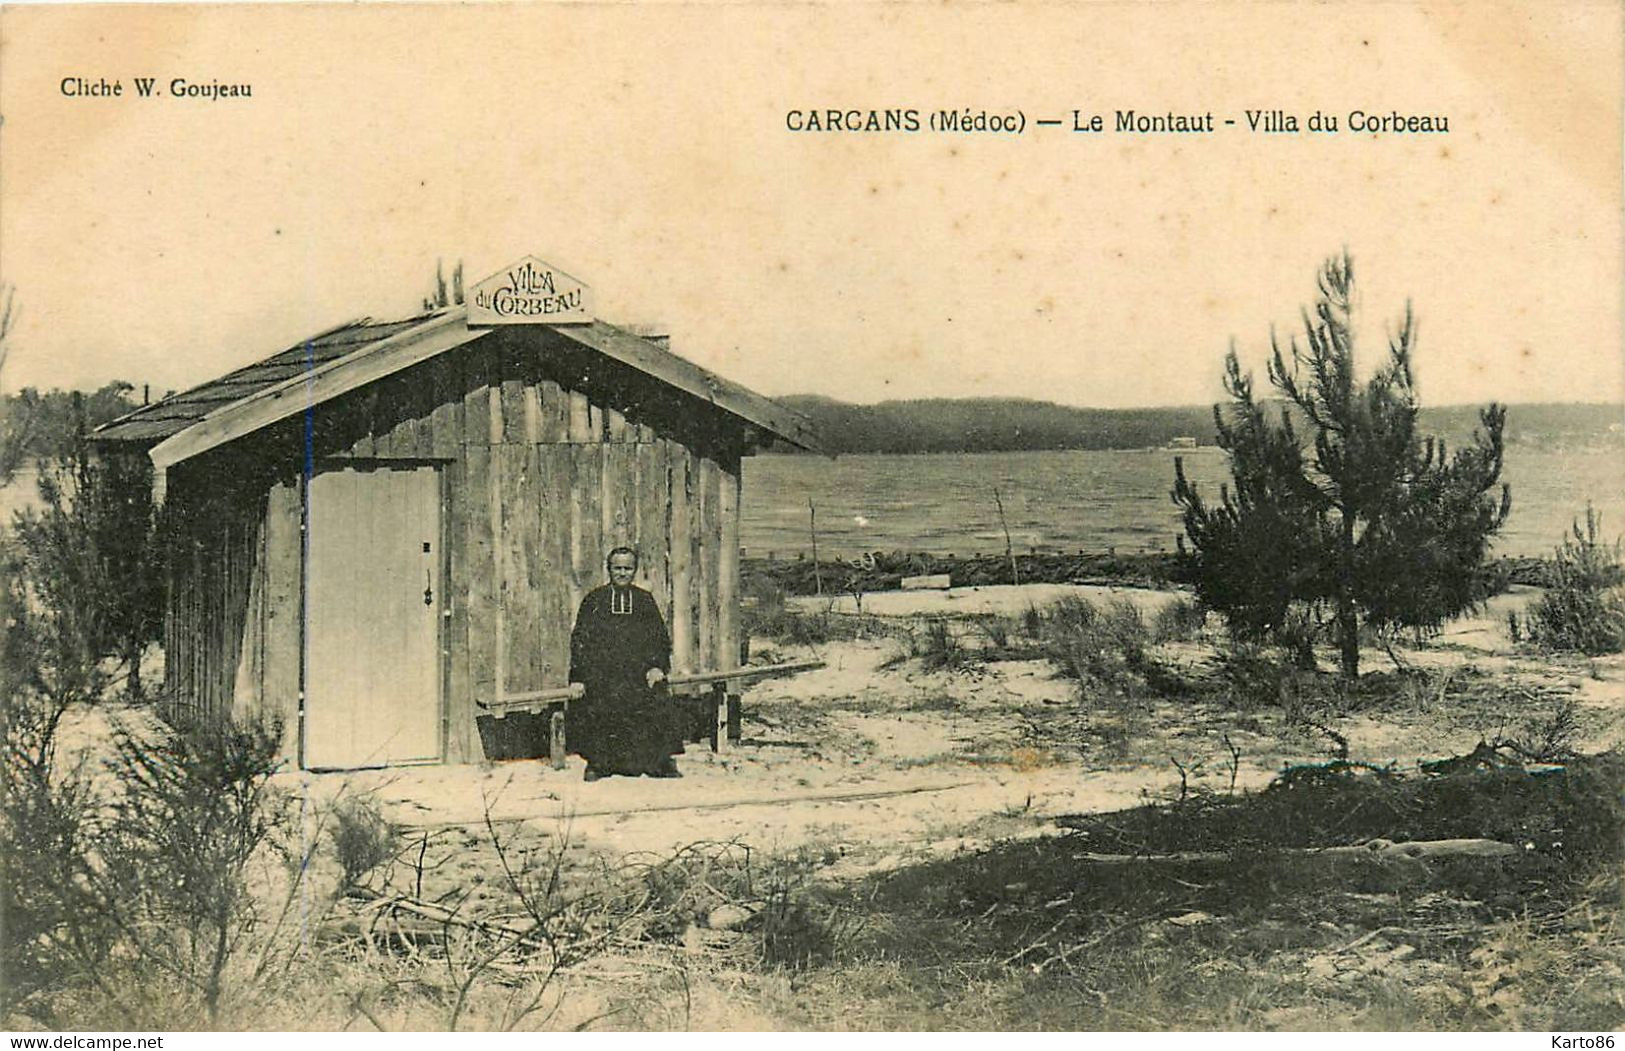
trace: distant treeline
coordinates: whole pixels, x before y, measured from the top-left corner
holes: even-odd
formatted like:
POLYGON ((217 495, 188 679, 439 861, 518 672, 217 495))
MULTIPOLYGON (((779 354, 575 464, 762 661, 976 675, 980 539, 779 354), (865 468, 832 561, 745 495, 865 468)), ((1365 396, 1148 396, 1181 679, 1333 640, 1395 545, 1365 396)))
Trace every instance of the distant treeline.
MULTIPOLYGON (((1168 445, 1177 438, 1194 438, 1199 445, 1214 445, 1215 431, 1211 405, 1129 409, 1075 408, 1037 400, 985 398, 891 401, 870 405, 851 404, 820 396, 794 394, 776 400, 810 418, 831 453, 931 453, 1143 448, 1168 445)), ((1511 406, 1506 431, 1507 443, 1566 448, 1625 442, 1625 409, 1618 405, 1530 404, 1511 406)), ((1477 406, 1448 406, 1421 410, 1422 429, 1454 445, 1468 438, 1479 420, 1477 406)))
POLYGON ((0 409, 0 484, 8 480, 19 467, 40 460, 53 460, 68 453, 81 429, 87 432, 102 424, 134 410, 140 403, 133 384, 121 381, 108 384, 92 392, 53 390, 43 392, 30 387, 13 394, 5 394, 0 409))
MULTIPOLYGON (((986 398, 891 401, 870 405, 851 404, 820 396, 792 395, 776 400, 810 418, 830 453, 932 453, 1141 448, 1167 445, 1177 438, 1194 438, 1199 445, 1213 445, 1215 438, 1211 405, 1125 409, 1076 408, 1036 400, 986 398)), ((119 381, 80 395, 78 411, 71 391, 26 389, 4 396, 0 417, 0 466, 10 471, 22 464, 67 452, 79 418, 89 430, 140 406, 140 393, 134 384, 119 381)), ((1579 449, 1611 443, 1625 445, 1625 406, 1583 404, 1530 404, 1510 407, 1506 433, 1508 444, 1579 449)), ((1455 445, 1469 437, 1477 422, 1477 406, 1448 406, 1421 410, 1422 429, 1455 445)), ((795 451, 785 444, 774 451, 795 451)))

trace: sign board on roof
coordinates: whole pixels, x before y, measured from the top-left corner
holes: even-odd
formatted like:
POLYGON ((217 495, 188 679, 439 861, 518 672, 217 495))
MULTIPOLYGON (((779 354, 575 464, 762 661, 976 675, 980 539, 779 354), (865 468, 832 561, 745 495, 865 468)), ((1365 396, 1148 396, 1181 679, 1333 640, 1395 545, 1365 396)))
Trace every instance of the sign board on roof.
POLYGON ((591 312, 590 289, 579 280, 535 257, 528 256, 477 283, 466 297, 469 325, 544 324, 588 323, 594 320, 591 312))

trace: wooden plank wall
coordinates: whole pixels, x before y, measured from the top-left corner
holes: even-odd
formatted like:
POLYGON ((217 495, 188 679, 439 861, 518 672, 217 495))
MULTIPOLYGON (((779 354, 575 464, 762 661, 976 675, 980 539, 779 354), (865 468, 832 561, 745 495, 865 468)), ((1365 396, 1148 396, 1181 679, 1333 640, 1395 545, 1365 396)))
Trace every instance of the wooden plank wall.
POLYGON ((298 655, 297 635, 290 645, 285 632, 285 576, 270 573, 273 561, 267 558, 267 542, 284 543, 286 529, 270 529, 268 491, 238 465, 216 461, 204 472, 193 472, 191 484, 172 486, 167 514, 170 598, 165 621, 165 690, 171 716, 179 720, 265 714, 283 717, 285 747, 292 744, 293 715, 297 694, 268 693, 267 682, 279 687, 286 681, 285 660, 298 655), (273 623, 266 614, 274 607, 280 617, 273 623))
POLYGON ((737 619, 739 458, 737 450, 694 448, 657 432, 576 369, 581 357, 560 361, 513 335, 476 343, 382 383, 326 408, 334 419, 319 426, 318 456, 373 459, 426 458, 444 462, 448 616, 445 621, 447 759, 455 762, 481 759, 474 700, 564 685, 568 680, 568 641, 576 610, 585 592, 605 582, 604 557, 614 546, 631 545, 641 552, 639 584, 652 592, 674 636, 674 666, 697 671, 736 667, 739 644, 737 619))
POLYGON ((298 756, 302 606, 300 567, 303 559, 301 521, 302 499, 298 477, 278 478, 269 489, 265 519, 263 636, 265 643, 259 701, 262 709, 284 720, 283 751, 290 758, 298 756))
MULTIPOLYGON (((603 377, 583 373, 583 356, 553 356, 522 334, 503 334, 467 346, 315 409, 313 429, 315 459, 435 461, 441 470, 446 615, 442 622, 447 760, 480 760, 474 700, 566 684, 569 634, 581 597, 606 580, 604 556, 614 546, 631 545, 641 554, 639 584, 652 592, 674 638, 674 667, 690 672, 726 669, 737 665, 739 450, 737 444, 657 433, 603 377)), ((166 627, 167 687, 207 713, 270 711, 285 718, 287 754, 296 754, 300 665, 302 425, 290 425, 232 446, 231 455, 251 466, 235 472, 180 470, 171 482, 170 503, 193 511, 172 567, 173 600, 166 627)), ((638 397, 669 399, 671 392, 652 388, 638 397)))

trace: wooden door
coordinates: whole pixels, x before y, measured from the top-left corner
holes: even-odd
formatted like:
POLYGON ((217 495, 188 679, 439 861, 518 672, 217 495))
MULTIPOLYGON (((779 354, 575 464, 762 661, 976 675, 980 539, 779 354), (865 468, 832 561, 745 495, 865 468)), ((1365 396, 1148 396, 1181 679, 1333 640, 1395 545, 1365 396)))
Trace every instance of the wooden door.
POLYGON ((337 468, 317 474, 310 480, 306 571, 304 765, 312 769, 342 769, 437 761, 442 757, 439 643, 441 539, 439 474, 432 465, 406 468, 337 468))

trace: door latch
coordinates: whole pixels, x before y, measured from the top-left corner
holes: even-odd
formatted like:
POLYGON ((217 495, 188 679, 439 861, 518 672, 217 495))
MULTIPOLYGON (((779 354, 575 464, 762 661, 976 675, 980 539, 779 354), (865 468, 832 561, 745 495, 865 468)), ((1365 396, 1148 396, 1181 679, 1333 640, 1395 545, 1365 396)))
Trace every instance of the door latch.
POLYGON ((426 587, 424 593, 424 600, 425 606, 433 606, 432 573, 426 569, 426 587))

